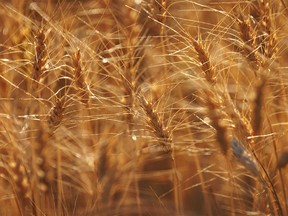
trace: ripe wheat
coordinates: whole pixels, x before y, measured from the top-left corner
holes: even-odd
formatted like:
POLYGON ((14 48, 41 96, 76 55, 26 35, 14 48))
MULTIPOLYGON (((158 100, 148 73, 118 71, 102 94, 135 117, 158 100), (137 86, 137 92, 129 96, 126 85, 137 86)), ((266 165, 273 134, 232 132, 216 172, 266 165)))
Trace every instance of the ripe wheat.
POLYGON ((32 2, 27 0, 13 1, 4 0, 0 4, 0 87, 0 215, 60 215, 260 215, 288 215, 287 189, 288 170, 287 141, 288 111, 287 101, 288 9, 284 0, 225 1, 163 0, 105 0, 67 1, 53 0, 32 2))

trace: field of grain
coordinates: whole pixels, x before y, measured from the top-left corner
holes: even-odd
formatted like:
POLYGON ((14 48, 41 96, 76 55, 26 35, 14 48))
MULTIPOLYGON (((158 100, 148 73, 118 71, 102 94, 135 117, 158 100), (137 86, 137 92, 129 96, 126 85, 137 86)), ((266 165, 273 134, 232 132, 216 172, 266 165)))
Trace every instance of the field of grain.
POLYGON ((64 0, 1 0, 0 6, 0 216, 92 216, 169 215, 173 216, 288 215, 287 193, 288 189, 288 145, 288 2, 283 0, 64 0))

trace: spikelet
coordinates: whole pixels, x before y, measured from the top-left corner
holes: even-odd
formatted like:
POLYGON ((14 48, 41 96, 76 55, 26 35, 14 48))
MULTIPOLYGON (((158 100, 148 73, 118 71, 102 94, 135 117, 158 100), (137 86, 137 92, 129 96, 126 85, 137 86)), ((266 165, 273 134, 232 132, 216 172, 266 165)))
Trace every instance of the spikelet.
POLYGON ((213 92, 210 92, 206 91, 206 102, 207 110, 209 110, 208 115, 211 120, 211 124, 214 129, 215 129, 216 133, 216 140, 220 147, 222 154, 226 156, 227 155, 230 144, 229 143, 229 132, 227 123, 225 123, 225 119, 226 115, 222 109, 223 109, 222 104, 222 102, 218 100, 215 96, 213 92))
POLYGON ((35 37, 35 44, 34 42, 35 50, 35 54, 33 66, 32 79, 33 84, 32 85, 32 89, 35 90, 39 87, 38 86, 41 76, 42 77, 45 70, 45 66, 48 58, 47 54, 46 41, 46 36, 43 29, 42 29, 38 31, 35 37))
POLYGON ((64 98, 65 100, 64 96, 62 99, 58 99, 57 97, 55 105, 52 107, 48 114, 48 125, 51 130, 51 131, 55 131, 59 126, 62 121, 63 117, 63 114, 65 110, 64 103, 64 98))
POLYGON ((258 70, 260 65, 259 58, 257 55, 257 50, 255 46, 255 42, 256 34, 252 25, 251 17, 249 15, 246 19, 243 14, 240 13, 239 17, 240 18, 236 19, 239 26, 240 31, 241 35, 241 38, 243 42, 243 46, 242 47, 243 53, 247 59, 248 59, 251 66, 257 70, 258 70))
MULTIPOLYGON (((274 19, 270 2, 270 0, 259 0, 254 3, 255 17, 255 18, 258 22, 257 24, 258 29, 257 40, 257 44, 259 47, 258 51, 268 59, 270 59, 274 56, 277 51, 277 38, 274 25, 274 19)), ((265 62, 264 60, 263 65, 265 62)))
POLYGON ((157 138, 160 145, 164 151, 168 153, 172 151, 172 142, 171 133, 168 129, 168 128, 164 126, 163 122, 160 119, 159 115, 151 103, 152 102, 148 102, 144 96, 139 96, 140 104, 145 112, 146 116, 146 120, 147 124, 149 127, 153 132, 157 138))
POLYGON ((78 49, 74 54, 72 57, 72 63, 73 67, 74 77, 75 84, 79 91, 80 99, 82 103, 87 104, 89 101, 89 92, 87 84, 85 80, 85 78, 84 74, 82 70, 81 61, 81 56, 80 49, 78 49))
POLYGON ((202 40, 200 38, 197 42, 197 40, 193 40, 193 44, 194 48, 197 53, 198 59, 201 65, 201 68, 205 75, 205 78, 209 84, 214 85, 216 81, 216 74, 215 69, 212 63, 211 62, 209 53, 207 49, 203 44, 202 40))
POLYGON ((263 109, 264 103, 263 105, 265 95, 264 90, 266 83, 266 78, 264 77, 262 77, 259 83, 256 87, 256 96, 254 100, 253 113, 252 112, 253 120, 253 131, 254 135, 258 135, 261 131, 263 120, 263 109))

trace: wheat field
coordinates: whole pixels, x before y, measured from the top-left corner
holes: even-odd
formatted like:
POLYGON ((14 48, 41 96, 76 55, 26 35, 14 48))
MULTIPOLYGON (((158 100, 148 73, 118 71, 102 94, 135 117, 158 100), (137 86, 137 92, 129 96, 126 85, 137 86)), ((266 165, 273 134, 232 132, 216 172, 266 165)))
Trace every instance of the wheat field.
POLYGON ((79 0, 1 0, 0 6, 0 216, 51 216, 166 215, 176 216, 227 215, 287 215, 288 169, 288 60, 288 2, 283 0, 79 0))

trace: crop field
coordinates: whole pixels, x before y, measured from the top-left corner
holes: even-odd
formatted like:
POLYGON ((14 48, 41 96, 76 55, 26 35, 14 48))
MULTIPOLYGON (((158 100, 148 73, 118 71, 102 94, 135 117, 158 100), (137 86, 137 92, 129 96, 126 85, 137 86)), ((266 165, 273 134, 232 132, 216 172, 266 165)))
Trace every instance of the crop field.
POLYGON ((253 216, 288 215, 288 4, 287 0, 37 0, 1 0, 0 5, 0 216, 7 216, 155 216, 167 215, 176 216, 229 216, 248 215, 253 216))

